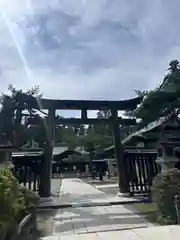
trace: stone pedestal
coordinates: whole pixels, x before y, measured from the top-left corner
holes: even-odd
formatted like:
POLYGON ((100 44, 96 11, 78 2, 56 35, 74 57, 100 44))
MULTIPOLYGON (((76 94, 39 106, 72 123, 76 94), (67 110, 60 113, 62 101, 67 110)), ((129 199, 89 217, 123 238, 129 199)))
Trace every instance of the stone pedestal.
POLYGON ((132 195, 129 193, 124 193, 118 192, 117 194, 117 198, 123 198, 130 197, 132 195))
POLYGON ((85 166, 85 169, 86 173, 89 173, 89 167, 87 163, 85 166))
POLYGON ((13 168, 12 161, 12 153, 11 152, 1 151, 0 152, 0 160, 1 158, 0 168, 3 169, 7 167, 11 168, 12 166, 13 168))
POLYGON ((44 197, 40 198, 40 205, 44 203, 49 203, 53 202, 53 200, 52 196, 48 197, 44 197))
POLYGON ((110 177, 112 177, 114 175, 113 166, 113 160, 112 159, 108 159, 108 168, 110 177))

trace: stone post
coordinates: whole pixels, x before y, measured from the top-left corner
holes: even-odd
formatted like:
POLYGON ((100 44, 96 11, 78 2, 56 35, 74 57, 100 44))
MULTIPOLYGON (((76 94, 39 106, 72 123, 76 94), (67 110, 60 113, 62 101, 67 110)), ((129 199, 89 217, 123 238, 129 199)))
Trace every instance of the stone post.
POLYGON ((15 150, 15 149, 10 142, 9 142, 6 134, 2 134, 0 137, 0 168, 13 167, 12 162, 12 151, 15 150))
POLYGON ((85 170, 88 175, 89 173, 89 167, 87 163, 85 166, 85 170))
POLYGON ((1 158, 0 164, 0 168, 3 169, 7 167, 11 167, 12 163, 12 153, 7 151, 5 148, 3 151, 3 147, 1 150, 0 148, 0 160, 1 158))
POLYGON ((108 159, 108 171, 110 176, 108 177, 113 177, 114 173, 113 168, 113 159, 108 159))

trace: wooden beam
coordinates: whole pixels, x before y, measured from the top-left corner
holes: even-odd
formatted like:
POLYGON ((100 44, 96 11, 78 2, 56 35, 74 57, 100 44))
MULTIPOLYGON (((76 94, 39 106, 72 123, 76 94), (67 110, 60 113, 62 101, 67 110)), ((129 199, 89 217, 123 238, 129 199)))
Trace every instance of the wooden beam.
MULTIPOLYGON (((113 124, 113 120, 111 119, 95 119, 91 118, 87 119, 75 118, 65 118, 57 120, 56 121, 56 125, 65 124, 88 124, 86 125, 91 124, 113 124)), ((133 125, 137 124, 135 119, 126 119, 118 118, 117 121, 120 125, 128 126, 133 125)))
POLYGON ((137 105, 141 103, 142 99, 141 97, 137 97, 132 99, 118 101, 114 101, 86 100, 65 100, 45 99, 37 99, 33 97, 28 97, 26 100, 27 104, 36 109, 48 109, 53 108, 59 110, 63 109, 68 110, 80 110, 85 108, 88 110, 109 110, 113 109, 120 110, 132 110, 136 109, 137 105))
MULTIPOLYGON (((72 125, 73 124, 93 124, 113 124, 113 120, 111 119, 103 119, 91 118, 87 119, 75 118, 63 118, 54 121, 54 125, 68 124, 72 125)), ((133 131, 132 128, 132 126, 136 125, 136 119, 128 119, 118 118, 117 121, 120 125, 127 126, 120 131, 125 132, 129 132, 133 131)), ((30 118, 27 122, 28 125, 37 125, 40 121, 41 120, 30 118)), ((45 121, 48 122, 48 119, 45 121)))

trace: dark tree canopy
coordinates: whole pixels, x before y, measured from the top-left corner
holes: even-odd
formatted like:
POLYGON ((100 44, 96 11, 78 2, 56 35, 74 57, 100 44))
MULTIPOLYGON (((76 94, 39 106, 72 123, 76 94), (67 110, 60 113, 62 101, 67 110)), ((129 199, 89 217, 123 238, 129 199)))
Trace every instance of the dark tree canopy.
POLYGON ((174 60, 170 62, 168 70, 168 74, 164 77, 163 82, 162 84, 146 94, 142 102, 139 107, 135 110, 135 116, 138 118, 142 119, 142 123, 145 125, 161 117, 170 115, 176 111, 178 115, 180 104, 179 100, 180 98, 180 68, 178 60, 174 60))
POLYGON ((0 135, 6 135, 6 138, 14 145, 20 146, 26 143, 28 137, 26 129, 25 121, 27 116, 34 116, 35 112, 35 110, 28 104, 29 102, 29 98, 34 97, 36 97, 39 93, 39 86, 36 87, 28 90, 27 91, 17 90, 14 86, 10 84, 8 88, 9 92, 9 96, 8 94, 2 94, 1 97, 0 101, 1 105, 0 118, 0 135))

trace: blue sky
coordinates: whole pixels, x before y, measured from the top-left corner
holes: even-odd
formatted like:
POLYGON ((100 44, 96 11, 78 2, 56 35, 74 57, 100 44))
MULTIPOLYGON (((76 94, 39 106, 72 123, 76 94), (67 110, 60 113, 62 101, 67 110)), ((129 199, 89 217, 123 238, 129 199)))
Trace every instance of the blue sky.
POLYGON ((0 70, 1 92, 5 91, 9 82, 20 88, 26 89, 38 83, 45 97, 65 99, 96 99, 119 100, 134 97, 134 89, 150 89, 156 86, 162 80, 170 60, 175 59, 179 59, 180 53, 180 30, 179 26, 180 18, 179 12, 180 4, 178 0, 169 1, 164 0, 48 0, 0 0, 0 63, 1 61, 0 70))

